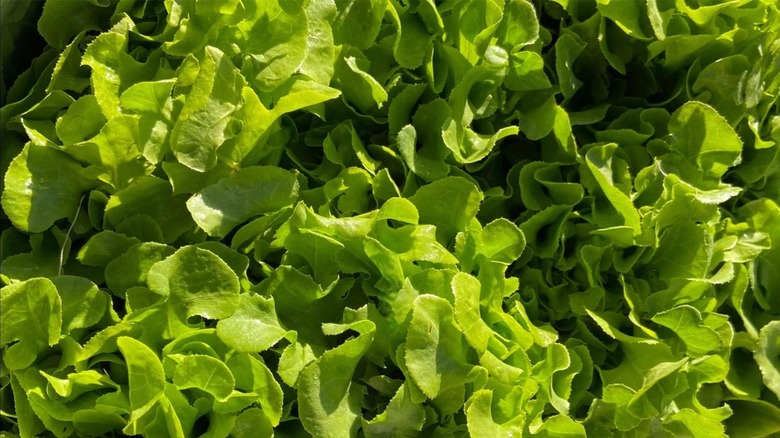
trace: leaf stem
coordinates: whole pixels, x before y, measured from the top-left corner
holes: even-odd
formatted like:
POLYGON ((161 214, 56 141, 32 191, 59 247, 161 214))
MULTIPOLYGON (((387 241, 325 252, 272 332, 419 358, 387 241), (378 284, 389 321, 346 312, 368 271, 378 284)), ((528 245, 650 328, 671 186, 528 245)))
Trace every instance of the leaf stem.
POLYGON ((65 248, 67 246, 70 235, 78 219, 82 204, 86 194, 83 194, 78 204, 78 207, 73 220, 70 225, 63 241, 60 252, 59 261, 58 271, 58 275, 62 275, 63 273, 64 258, 65 248))

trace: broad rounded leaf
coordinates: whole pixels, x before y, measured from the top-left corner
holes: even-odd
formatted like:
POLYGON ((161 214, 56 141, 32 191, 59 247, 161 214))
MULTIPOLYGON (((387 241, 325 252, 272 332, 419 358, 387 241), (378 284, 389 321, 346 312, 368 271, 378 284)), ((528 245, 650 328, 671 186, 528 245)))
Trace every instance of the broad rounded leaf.
POLYGON ((128 249, 121 255, 115 258, 106 266, 105 273, 106 282, 110 290, 119 296, 123 296, 128 288, 146 285, 147 274, 152 266, 156 263, 163 260, 175 252, 174 248, 159 243, 145 242, 133 246, 128 249))
POLYGON ((742 142, 736 133, 724 118, 708 105, 698 102, 688 102, 674 113, 669 123, 669 130, 675 140, 674 145, 676 150, 684 156, 698 165, 707 177, 719 178, 731 167, 739 162, 742 149, 742 142))
POLYGON ((197 315, 210 319, 220 319, 230 317, 238 306, 240 286, 237 276, 224 261, 210 251, 192 246, 188 246, 180 249, 164 260, 156 263, 148 270, 147 281, 151 290, 168 298, 169 303, 173 306, 184 310, 187 317, 197 315))
POLYGON ((469 374, 473 367, 468 361, 469 349, 465 336, 455 322, 452 306, 442 298, 426 294, 418 297, 415 301, 410 325, 406 340, 406 350, 405 361, 412 380, 428 398, 434 398, 447 391, 471 380, 469 374))
POLYGON ((47 147, 28 144, 22 152, 13 161, 4 176, 5 189, 2 194, 2 208, 16 227, 24 231, 41 232, 47 229, 58 219, 75 216, 82 194, 95 184, 82 167, 74 160, 63 152, 47 147))
POLYGON ((762 328, 760 332, 758 348, 755 352, 755 359, 758 364, 762 374, 765 385, 780 398, 780 321, 772 321, 762 328))
POLYGON ((67 334, 76 329, 90 327, 98 323, 107 311, 109 302, 109 298, 107 294, 99 289, 93 282, 83 277, 71 276, 58 276, 51 279, 57 290, 62 300, 62 333, 67 334))
POLYGON ((285 337, 294 337, 294 333, 283 328, 279 322, 277 317, 273 299, 258 295, 242 294, 239 298, 239 307, 231 316, 220 321, 217 325, 217 334, 224 343, 238 352, 263 352, 285 337))
POLYGON ((478 212, 483 195, 474 184, 462 177, 448 177, 433 182, 420 188, 409 200, 416 205, 419 214, 420 222, 437 225, 437 236, 441 242, 449 242, 458 231, 463 231, 478 212))
POLYGON ((211 236, 225 236, 236 226, 255 215, 273 212, 293 204, 298 194, 298 184, 294 175, 287 171, 273 166, 248 167, 231 176, 225 178, 195 194, 187 202, 187 207, 196 223, 211 236))
POLYGON ((308 25, 307 14, 298 2, 270 0, 258 2, 259 16, 252 28, 246 31, 246 40, 242 42, 245 59, 243 72, 249 81, 265 92, 272 90, 291 76, 303 62, 307 52, 307 37, 308 25))
POLYGON ((5 350, 3 356, 3 360, 6 366, 12 370, 24 369, 33 363, 38 355, 48 346, 56 344, 59 337, 62 323, 62 306, 60 297, 55 286, 50 280, 43 278, 37 278, 7 286, 0 290, 0 298, 2 302, 2 307, 0 311, 0 345, 5 346, 13 342, 17 342, 5 350))
POLYGON ((221 146, 227 137, 228 123, 233 115, 240 107, 245 80, 230 60, 217 48, 207 47, 191 92, 187 98, 170 136, 171 149, 179 162, 199 172, 203 172, 214 167, 217 162, 216 149, 221 146))
POLYGON ((232 394, 235 384, 235 379, 227 366, 221 361, 210 356, 198 355, 190 355, 183 358, 176 367, 173 377, 173 382, 176 387, 181 390, 189 388, 198 388, 212 395, 219 400, 224 400, 232 394))
POLYGON ((125 359, 129 383, 128 394, 131 412, 126 432, 134 430, 135 422, 151 409, 158 400, 162 397, 165 386, 165 375, 159 359, 151 349, 143 343, 130 337, 122 336, 117 339, 116 343, 125 359))
POLYGON ((356 338, 347 341, 341 345, 324 353, 320 358, 306 367, 301 374, 298 389, 298 402, 300 419, 306 430, 314 436, 351 437, 355 434, 360 424, 361 412, 361 403, 365 390, 359 385, 352 382, 352 375, 359 360, 366 352, 374 337, 374 325, 369 321, 363 321, 371 328, 356 338))

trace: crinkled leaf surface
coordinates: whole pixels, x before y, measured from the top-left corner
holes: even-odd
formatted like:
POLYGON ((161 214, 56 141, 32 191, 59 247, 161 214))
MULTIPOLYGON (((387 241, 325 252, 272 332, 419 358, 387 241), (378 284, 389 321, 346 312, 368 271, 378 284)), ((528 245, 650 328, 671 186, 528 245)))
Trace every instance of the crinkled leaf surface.
POLYGON ((171 149, 179 161, 188 167, 201 172, 211 169, 217 162, 216 150, 225 141, 227 125, 230 120, 230 115, 237 111, 241 102, 241 93, 245 80, 234 66, 218 48, 208 47, 200 64, 200 69, 171 134, 171 149))
POLYGON ((183 358, 176 366, 173 378, 173 382, 176 387, 181 390, 189 388, 197 388, 212 395, 219 400, 224 400, 231 394, 235 385, 235 379, 227 366, 219 360, 209 356, 195 355, 190 355, 183 358))
POLYGON ((285 337, 294 336, 294 332, 290 332, 282 327, 277 317, 273 299, 263 297, 259 295, 242 294, 239 298, 239 304, 237 310, 229 317, 220 321, 217 325, 217 334, 227 345, 240 352, 257 352, 266 350, 285 337))
POLYGON ((293 174, 277 167, 268 166, 246 168, 231 176, 224 178, 192 196, 187 202, 187 207, 196 223, 210 235, 223 236, 227 234, 236 226, 255 215, 274 212, 292 204, 298 196, 298 184, 293 174))
POLYGON ((239 303, 239 282, 236 275, 225 262, 210 251, 191 246, 180 249, 167 258, 151 266, 147 275, 147 282, 151 290, 163 296, 167 296, 170 304, 175 307, 183 309, 187 317, 197 315, 211 319, 219 319, 226 318, 233 314, 239 303))
POLYGON ((58 219, 75 215, 82 195, 93 184, 78 163, 64 153, 51 148, 29 144, 13 161, 4 176, 4 187, 2 198, 3 209, 16 227, 24 231, 41 232, 47 229, 58 219))
POLYGON ((3 360, 8 369, 23 369, 32 364, 38 354, 48 346, 56 343, 61 331, 62 319, 62 303, 56 287, 49 279, 37 278, 23 282, 10 285, 2 288, 2 341, 3 347, 16 341, 3 353, 3 360))
POLYGON ((316 436, 352 436, 359 427, 360 408, 364 390, 361 385, 352 382, 352 375, 359 360, 366 351, 374 336, 374 327, 370 320, 358 323, 364 326, 357 329, 365 331, 358 336, 333 349, 326 352, 318 359, 306 367, 301 374, 299 385, 299 396, 298 401, 302 423, 308 432, 316 436))
POLYGON ((134 424, 137 428, 137 421, 148 411, 153 408, 154 404, 163 396, 165 378, 162 366, 159 359, 151 349, 139 341, 129 337, 119 337, 116 342, 118 347, 125 359, 127 366, 127 375, 129 383, 128 394, 129 406, 131 410, 131 419, 125 430, 132 431, 134 424))

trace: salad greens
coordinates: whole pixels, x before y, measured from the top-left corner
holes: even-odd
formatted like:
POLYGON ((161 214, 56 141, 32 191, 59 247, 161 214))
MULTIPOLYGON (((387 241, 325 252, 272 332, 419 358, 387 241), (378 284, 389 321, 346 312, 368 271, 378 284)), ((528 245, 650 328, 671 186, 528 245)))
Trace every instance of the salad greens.
POLYGON ((44 3, 3 1, 1 151, 2 170, 0 436, 345 437, 780 437, 780 11, 775 0, 49 0, 44 3), (35 22, 42 48, 31 54, 17 38, 27 38, 35 22))

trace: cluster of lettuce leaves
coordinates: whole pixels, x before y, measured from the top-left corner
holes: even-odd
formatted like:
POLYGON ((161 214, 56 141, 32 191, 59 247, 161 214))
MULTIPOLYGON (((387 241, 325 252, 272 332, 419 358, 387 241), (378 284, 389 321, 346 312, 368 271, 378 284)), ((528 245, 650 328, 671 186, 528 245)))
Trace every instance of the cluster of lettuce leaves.
POLYGON ((0 417, 3 437, 132 435, 184 437, 584 437, 778 437, 780 426, 780 18, 775 0, 165 0, 48 0, 36 17, 35 2, 19 2, 3 16, 9 22, 34 18, 47 47, 8 89, 0 113, 3 210, 0 417))

